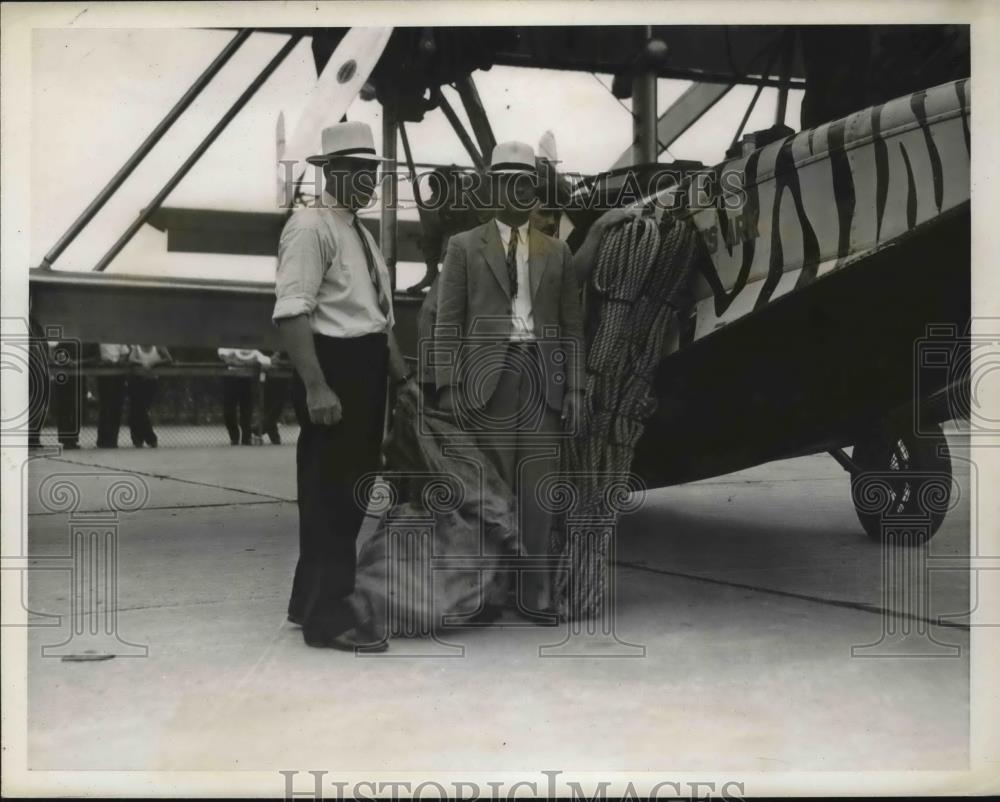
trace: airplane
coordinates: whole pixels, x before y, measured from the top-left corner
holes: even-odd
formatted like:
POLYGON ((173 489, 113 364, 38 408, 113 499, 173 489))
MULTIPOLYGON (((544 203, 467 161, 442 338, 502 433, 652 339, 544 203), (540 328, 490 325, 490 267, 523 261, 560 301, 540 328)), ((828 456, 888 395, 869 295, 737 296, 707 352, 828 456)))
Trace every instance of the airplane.
MULTIPOLYGON (((633 470, 651 488, 721 475, 770 461, 827 451, 849 472, 858 519, 869 536, 882 541, 893 522, 920 520, 912 542, 925 542, 938 529, 952 500, 951 464, 940 422, 967 415, 970 333, 969 86, 968 29, 961 26, 633 26, 536 28, 410 28, 379 32, 383 48, 359 67, 360 53, 351 48, 351 29, 255 29, 290 36, 277 62, 305 35, 312 39, 321 109, 309 109, 289 142, 305 142, 318 126, 338 120, 354 95, 331 93, 338 76, 383 105, 385 155, 396 161, 399 137, 413 169, 406 128, 438 108, 446 115, 476 171, 496 142, 472 74, 496 64, 614 74, 613 93, 632 98, 633 144, 606 173, 585 178, 578 190, 603 202, 631 175, 649 186, 668 169, 676 180, 632 204, 650 210, 661 223, 680 197, 690 198, 682 218, 697 227, 701 245, 672 323, 656 381, 658 405, 636 449, 633 470), (757 86, 751 109, 765 86, 779 90, 774 126, 744 134, 749 108, 724 159, 707 174, 738 176, 748 202, 736 208, 690 201, 706 174, 703 164, 659 161, 661 154, 737 84, 757 86), (656 78, 691 80, 689 89, 660 116, 656 108, 656 78), (802 132, 784 124, 789 89, 805 89, 802 132), (470 123, 467 132, 441 87, 457 91, 470 123)), ((38 319, 84 341, 130 341, 130 330, 167 345, 274 347, 269 319, 274 292, 267 285, 102 274, 116 248, 89 273, 59 274, 51 265, 183 110, 187 94, 30 276, 33 308, 38 319), (206 322, 197 332, 177 327, 178 308, 206 322)), ((140 214, 130 232, 147 222, 167 232, 170 251, 273 254, 288 210, 255 214, 162 207, 162 202, 186 171, 182 169, 140 214)), ((377 230, 387 261, 426 261, 422 248, 428 221, 397 220, 394 193, 386 193, 377 230)), ((408 356, 416 355, 416 314, 423 297, 396 291, 397 333, 408 356)), ((194 96, 228 57, 253 32, 243 29, 188 92, 194 96)), ((595 217, 600 201, 569 212, 577 244, 595 217)), ((288 160, 282 119, 276 157, 288 160)), ((219 122, 223 127, 242 107, 238 102, 219 122)), ((270 64, 249 89, 266 81, 270 64)))
POLYGON ((685 306, 674 319, 655 385, 659 406, 637 447, 634 468, 656 487, 713 476, 773 460, 829 450, 852 475, 857 514, 868 535, 878 539, 886 535, 884 512, 897 519, 929 517, 914 539, 931 538, 949 508, 952 483, 948 445, 939 423, 968 415, 968 341, 971 297, 969 79, 963 78, 913 93, 797 133, 787 133, 762 147, 751 145, 717 169, 737 176, 747 196, 741 203, 694 205, 695 180, 687 184, 690 215, 704 242, 685 306), (875 492, 874 471, 884 498, 864 499, 864 492, 875 492), (853 444, 851 458, 842 451, 853 444))

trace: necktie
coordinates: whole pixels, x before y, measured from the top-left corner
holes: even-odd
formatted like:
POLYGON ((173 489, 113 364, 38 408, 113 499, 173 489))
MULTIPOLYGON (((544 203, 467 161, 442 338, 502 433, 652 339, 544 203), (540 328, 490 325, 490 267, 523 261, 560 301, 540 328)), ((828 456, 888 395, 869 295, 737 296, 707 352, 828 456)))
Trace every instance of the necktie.
POLYGON ((510 230, 510 238, 507 255, 507 272, 509 281, 511 298, 515 298, 518 292, 517 263, 518 229, 512 227, 510 230))
POLYGON ((391 308, 391 303, 387 295, 383 290, 382 285, 368 241, 359 219, 355 216, 353 221, 353 225, 360 239, 365 254, 369 275, 375 290, 380 310, 388 322, 391 308))

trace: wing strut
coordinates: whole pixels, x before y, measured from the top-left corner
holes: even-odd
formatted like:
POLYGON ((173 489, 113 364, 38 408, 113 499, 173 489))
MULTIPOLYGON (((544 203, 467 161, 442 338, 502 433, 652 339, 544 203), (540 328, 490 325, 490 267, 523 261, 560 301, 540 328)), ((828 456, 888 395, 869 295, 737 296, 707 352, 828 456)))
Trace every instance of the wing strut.
POLYGON ((164 201, 239 112, 249 101, 294 48, 302 38, 302 34, 294 34, 288 40, 232 105, 198 146, 118 240, 92 269, 97 272, 102 272, 127 244, 141 227, 160 207, 164 201))
POLYGON ((251 35, 251 29, 241 29, 177 102, 169 112, 51 249, 42 260, 39 268, 49 268, 87 225, 182 114, 199 95, 207 85, 251 35))

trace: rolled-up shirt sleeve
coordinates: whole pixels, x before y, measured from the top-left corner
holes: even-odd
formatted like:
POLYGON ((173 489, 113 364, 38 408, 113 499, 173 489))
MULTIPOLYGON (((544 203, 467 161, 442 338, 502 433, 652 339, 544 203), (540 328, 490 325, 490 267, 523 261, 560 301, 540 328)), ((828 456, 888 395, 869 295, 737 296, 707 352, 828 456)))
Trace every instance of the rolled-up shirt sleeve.
POLYGON ((298 316, 311 314, 317 305, 317 295, 326 269, 333 255, 330 251, 330 244, 324 242, 319 229, 320 221, 312 214, 295 213, 288 221, 283 229, 279 243, 275 288, 276 298, 272 321, 298 316))

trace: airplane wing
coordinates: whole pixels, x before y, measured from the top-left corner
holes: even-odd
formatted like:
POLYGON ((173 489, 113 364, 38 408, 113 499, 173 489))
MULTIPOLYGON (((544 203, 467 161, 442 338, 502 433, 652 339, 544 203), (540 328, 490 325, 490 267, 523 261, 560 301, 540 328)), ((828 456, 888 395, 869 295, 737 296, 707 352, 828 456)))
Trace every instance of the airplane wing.
MULTIPOLYGON (((323 128, 340 120, 374 69, 392 33, 392 27, 352 27, 342 39, 308 95, 304 109, 294 128, 283 157, 283 161, 293 161, 291 176, 293 183, 300 180, 306 168, 306 157, 317 152, 323 128)), ((283 170, 279 170, 280 181, 287 178, 283 170)))

